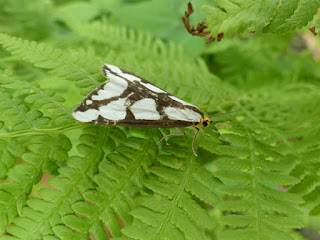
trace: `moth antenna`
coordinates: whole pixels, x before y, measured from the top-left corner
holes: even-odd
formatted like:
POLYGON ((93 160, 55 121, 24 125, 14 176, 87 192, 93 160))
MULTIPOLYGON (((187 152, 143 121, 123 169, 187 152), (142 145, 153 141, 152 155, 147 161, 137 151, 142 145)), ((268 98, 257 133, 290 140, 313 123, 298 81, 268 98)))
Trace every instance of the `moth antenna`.
POLYGON ((218 113, 212 116, 209 116, 209 118, 222 115, 229 114, 237 112, 242 111, 241 108, 240 110, 236 110, 229 112, 222 113, 218 113))
POLYGON ((230 151, 237 160, 239 160, 239 159, 234 153, 232 150, 230 145, 229 144, 224 138, 217 128, 214 124, 211 124, 215 129, 223 140, 229 149, 230 151))

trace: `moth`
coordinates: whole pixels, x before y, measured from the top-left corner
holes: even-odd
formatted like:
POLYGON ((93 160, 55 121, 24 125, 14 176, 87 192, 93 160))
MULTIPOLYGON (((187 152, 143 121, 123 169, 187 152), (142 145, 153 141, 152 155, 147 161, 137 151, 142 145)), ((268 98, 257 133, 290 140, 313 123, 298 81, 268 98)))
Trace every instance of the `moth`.
POLYGON ((105 64, 102 68, 102 75, 110 80, 98 87, 82 100, 79 106, 74 110, 73 115, 76 120, 87 123, 102 125, 129 126, 134 127, 177 128, 180 134, 170 134, 163 137, 160 141, 158 145, 166 138, 170 136, 181 136, 185 135, 181 128, 186 127, 196 130, 192 144, 192 149, 195 156, 197 156, 194 145, 200 129, 212 125, 212 121, 197 107, 178 98, 163 90, 142 78, 112 65, 105 64))

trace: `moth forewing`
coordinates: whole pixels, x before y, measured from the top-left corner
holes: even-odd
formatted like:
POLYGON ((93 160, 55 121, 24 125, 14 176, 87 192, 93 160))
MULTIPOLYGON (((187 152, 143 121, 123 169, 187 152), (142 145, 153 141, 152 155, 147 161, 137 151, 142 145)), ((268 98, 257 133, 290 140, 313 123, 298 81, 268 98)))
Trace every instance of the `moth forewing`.
MULTIPOLYGON (((148 81, 138 76, 123 70, 113 65, 105 64, 102 68, 102 75, 110 79, 98 87, 82 100, 79 106, 74 110, 73 114, 74 118, 81 122, 102 125, 131 126, 134 127, 146 127, 175 128, 189 127, 196 130, 193 141, 193 151, 195 156, 194 143, 199 131, 199 127, 207 127, 213 122, 201 112, 197 107, 174 96, 154 85, 148 81)), ((170 134, 163 138, 160 142, 168 136, 173 136, 176 134, 170 134)))

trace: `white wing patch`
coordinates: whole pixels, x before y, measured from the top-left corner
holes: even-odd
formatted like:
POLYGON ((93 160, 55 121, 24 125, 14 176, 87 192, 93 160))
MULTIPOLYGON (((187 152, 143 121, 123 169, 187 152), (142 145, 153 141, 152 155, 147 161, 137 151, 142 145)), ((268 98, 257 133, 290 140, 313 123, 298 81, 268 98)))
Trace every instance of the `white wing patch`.
POLYGON ((170 98, 185 105, 194 106, 195 108, 195 106, 180 99, 174 96, 169 96, 170 98))
POLYGON ((121 70, 121 69, 113 65, 108 64, 104 64, 110 69, 112 69, 110 70, 118 74, 123 72, 121 70))
POLYGON ((104 88, 98 91, 97 94, 98 95, 92 95, 91 99, 94 100, 101 100, 108 99, 114 97, 119 96, 124 92, 128 85, 128 83, 124 80, 121 78, 114 75, 111 75, 115 77, 111 79, 112 81, 107 82, 104 86, 104 88))
POLYGON ((95 109, 90 109, 83 112, 79 111, 72 112, 75 119, 81 122, 90 122, 97 119, 99 115, 99 111, 98 111, 95 109))
POLYGON ((164 93, 166 92, 157 87, 150 84, 141 82, 141 84, 150 90, 157 93, 164 93))
POLYGON ((99 110, 94 109, 90 109, 83 112, 79 111, 77 111, 73 112, 73 115, 76 120, 83 122, 90 122, 98 119, 99 115, 106 119, 116 121, 125 119, 126 115, 126 108, 125 104, 126 98, 121 98, 121 99, 114 101, 113 101, 106 105, 99 108, 99 110))
POLYGON ((105 65, 113 71, 113 72, 117 73, 120 77, 117 76, 111 73, 111 72, 107 70, 105 71, 108 78, 114 80, 121 77, 132 82, 135 81, 137 81, 144 86, 150 90, 157 93, 166 93, 166 92, 159 88, 151 84, 142 82, 140 78, 134 75, 122 72, 120 71, 122 70, 117 67, 112 65, 107 64, 105 65), (117 71, 114 71, 115 70, 117 71))
POLYGON ((136 76, 130 74, 124 73, 119 73, 119 77, 120 76, 130 81, 139 81, 140 83, 141 79, 136 76))
POLYGON ((199 122, 201 118, 201 115, 198 113, 190 109, 184 108, 186 109, 181 109, 173 107, 168 107, 164 110, 167 115, 169 119, 174 120, 188 121, 195 122, 199 122))
POLYGON ((126 98, 121 98, 121 99, 114 101, 113 101, 106 105, 99 108, 99 116, 100 114, 103 118, 116 121, 120 120, 124 120, 126 116, 126 108, 125 104, 126 98))
POLYGON ((156 109, 156 103, 154 99, 149 98, 145 98, 134 103, 130 108, 131 111, 135 117, 135 119, 148 120, 159 120, 161 117, 159 113, 156 109))

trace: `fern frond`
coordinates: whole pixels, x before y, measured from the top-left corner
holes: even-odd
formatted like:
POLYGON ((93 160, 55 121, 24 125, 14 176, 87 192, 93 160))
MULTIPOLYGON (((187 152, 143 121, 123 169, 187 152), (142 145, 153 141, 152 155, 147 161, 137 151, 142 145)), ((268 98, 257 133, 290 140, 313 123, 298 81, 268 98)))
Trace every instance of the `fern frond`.
POLYGON ((18 56, 40 68, 50 69, 50 72, 56 76, 63 77, 69 80, 77 81, 77 86, 83 89, 83 92, 87 93, 99 84, 99 77, 101 80, 100 67, 103 63, 102 61, 89 54, 71 51, 66 52, 60 49, 52 47, 48 44, 32 42, 0 33, 0 43, 3 47, 14 55, 18 56), (101 62, 101 64, 97 64, 97 62, 101 62))
MULTIPOLYGON (((14 168, 9 169, 8 176, 11 181, 0 184, 0 193, 3 197, 0 206, 1 215, 6 220, 0 224, 0 229, 6 229, 7 222, 13 222, 20 213, 24 211, 24 207, 34 184, 38 183, 42 179, 43 170, 51 174, 57 174, 58 162, 65 162, 68 157, 68 152, 71 148, 71 144, 69 139, 63 135, 49 136, 51 135, 42 135, 44 136, 33 137, 32 140, 25 141, 20 138, 17 142, 21 145, 19 154, 17 144, 14 145, 16 149, 14 155, 22 158, 26 163, 15 165, 14 168), (27 152, 24 148, 28 148, 27 152)), ((8 140, 6 144, 10 144, 14 140, 8 140)), ((17 226, 13 226, 13 233, 17 226)), ((8 147, 9 151, 12 148, 8 147)))
MULTIPOLYGON (((39 197, 28 200, 28 206, 25 206, 22 210, 23 215, 14 219, 14 224, 6 230, 17 238, 24 239, 39 239, 44 237, 48 238, 56 236, 66 239, 80 239, 83 233, 75 232, 65 226, 63 222, 68 223, 76 217, 72 209, 78 207, 83 199, 82 195, 89 191, 94 189, 95 185, 92 179, 97 169, 97 164, 94 164, 100 162, 104 155, 104 149, 108 148, 114 144, 108 133, 111 128, 106 128, 101 131, 96 128, 87 128, 82 136, 84 143, 79 144, 78 148, 84 157, 73 157, 68 161, 69 165, 60 169, 61 174, 65 177, 57 178, 53 178, 49 179, 49 183, 52 189, 43 188, 38 191, 39 197), (25 228, 26 221, 28 224, 28 228, 25 228), (54 221, 51 219, 57 219, 54 221)), ((86 218, 80 218, 76 221, 71 222, 73 229, 81 227, 81 223, 87 222, 86 218)), ((28 155, 26 159, 42 159, 28 155)), ((82 236, 89 238, 89 232, 82 236)), ((93 228, 96 225, 92 223, 93 228)), ((87 228, 91 225, 85 225, 87 228)))
POLYGON ((113 138, 125 143, 127 138, 124 133, 117 128, 112 127, 106 128, 100 128, 92 127, 85 130, 80 138, 81 142, 78 146, 78 150, 84 157, 74 157, 69 160, 69 166, 61 168, 60 172, 65 177, 49 179, 49 184, 55 189, 40 189, 39 193, 40 199, 32 199, 28 202, 28 206, 23 209, 24 217, 19 217, 14 220, 15 226, 10 227, 8 230, 13 236, 23 239, 33 239, 38 238, 45 232, 47 237, 55 235, 65 239, 79 238, 88 238, 90 234, 98 238, 108 239, 108 237, 104 229, 104 225, 113 237, 121 235, 119 222, 116 215, 126 224, 131 224, 132 218, 129 213, 135 204, 133 200, 134 194, 142 185, 141 181, 144 171, 152 161, 150 159, 154 153, 154 149, 157 148, 154 138, 160 139, 159 131, 155 129, 150 131, 147 138, 142 138, 144 145, 139 150, 128 146, 120 145, 116 147, 113 138), (48 216, 53 216, 57 214, 61 215, 61 220, 53 224, 47 221, 48 216), (105 151, 115 149, 115 153, 110 154, 104 159, 105 151), (22 228, 25 221, 29 222, 29 227, 28 231, 22 228), (97 174, 97 164, 93 163, 100 163, 99 170, 99 174, 97 174), (132 156, 137 159, 132 162, 132 156))
POLYGON ((204 229, 212 229, 211 219, 207 212, 199 202, 200 200, 206 203, 214 205, 219 201, 219 197, 214 193, 215 185, 217 184, 208 171, 196 162, 194 158, 189 158, 188 162, 182 160, 192 152, 190 148, 189 153, 185 152, 178 159, 177 156, 163 155, 158 156, 157 159, 160 165, 152 167, 152 175, 147 179, 143 180, 143 184, 152 191, 151 195, 139 197, 136 201, 137 206, 131 213, 134 218, 133 224, 123 229, 123 233, 131 239, 163 239, 167 238, 184 239, 198 239, 196 238, 206 239, 209 237, 204 234, 204 229), (142 227, 146 231, 139 231, 142 227))
POLYGON ((296 6, 296 1, 288 1, 283 3, 283 7, 281 6, 279 10, 283 14, 277 19, 275 24, 273 19, 270 24, 274 26, 274 28, 271 27, 267 30, 281 34, 292 32, 297 29, 299 29, 307 25, 309 21, 320 18, 316 15, 320 6, 320 2, 317 0, 309 1, 305 0, 301 0, 297 3, 300 5, 296 6), (287 10, 288 5, 295 6, 294 13, 290 16, 291 11, 288 8, 287 10), (289 14, 284 18, 284 11, 287 12, 289 10, 289 14))
POLYGON ((67 124, 74 122, 74 120, 71 115, 70 110, 66 109, 62 103, 66 100, 64 98, 58 95, 52 90, 44 90, 39 87, 39 85, 16 79, 11 72, 7 70, 7 71, 0 72, 0 87, 2 87, 11 90, 15 90, 15 96, 20 95, 24 96, 24 100, 26 104, 32 104, 35 108, 44 110, 48 110, 51 116, 51 120, 55 122, 58 125, 62 123, 67 124))
MULTIPOLYGON (((20 214, 34 185, 41 180, 44 171, 56 176, 59 165, 67 161, 69 152, 71 148, 70 140, 64 135, 59 133, 59 128, 51 129, 48 127, 52 126, 52 119, 46 116, 39 110, 32 109, 32 107, 40 107, 44 109, 60 109, 66 117, 67 110, 58 103, 61 99, 57 96, 47 93, 40 88, 22 81, 17 80, 6 72, 0 72, 0 107, 1 115, 0 119, 5 123, 5 127, 0 131, 1 153, 1 178, 7 178, 11 180, 3 182, 0 186, 0 190, 3 200, 0 204, 0 211, 3 218, 0 227, 1 231, 4 231, 8 222, 13 222, 13 219, 20 214), (36 99, 37 103, 31 98, 35 96, 45 97, 45 101, 40 99, 36 99)), ((64 120, 61 122, 66 122, 66 118, 60 118, 58 113, 58 119, 64 120)))
POLYGON ((202 8, 209 16, 205 21, 211 36, 216 38, 218 34, 222 33, 226 36, 230 36, 235 33, 241 33, 247 30, 252 32, 264 30, 262 31, 274 32, 281 34, 291 32, 296 29, 305 26, 308 22, 312 20, 317 12, 317 10, 320 6, 320 2, 317 0, 307 1, 309 0, 279 1, 270 0, 266 1, 235 1, 225 0, 223 1, 215 1, 216 7, 206 6, 202 8))
MULTIPOLYGON (((128 139, 129 145, 120 145, 115 148, 113 153, 107 155, 106 159, 102 161, 99 167, 99 174, 96 175, 94 179, 98 186, 98 192, 88 192, 85 196, 86 201, 93 202, 98 206, 95 211, 91 211, 89 216, 93 219, 101 219, 108 230, 113 237, 117 237, 121 236, 121 231, 120 223, 116 220, 118 215, 125 225, 130 225, 132 221, 132 217, 129 213, 135 205, 133 197, 137 194, 142 185, 141 181, 144 177, 146 170, 152 161, 154 152, 156 145, 154 138, 159 138, 159 131, 155 129, 149 131, 146 138, 131 137, 128 139), (130 144, 130 143, 139 141, 139 148, 130 144)), ((80 215, 79 209, 74 210, 80 215)), ((124 137, 121 142, 126 141, 124 137)), ((88 203, 82 203, 86 205, 88 203)))
POLYGON ((2 113, 0 117, 0 120, 4 122, 7 128, 11 131, 15 131, 28 129, 32 129, 41 128, 47 125, 51 120, 47 117, 43 117, 42 111, 34 110, 30 110, 30 108, 24 104, 22 102, 20 99, 10 97, 7 93, 0 89, 0 110, 2 113))
MULTIPOLYGON (((216 169, 214 175, 222 181, 224 185, 218 185, 216 189, 230 197, 216 204, 217 209, 230 212, 221 218, 222 222, 229 227, 220 235, 221 239, 231 239, 237 235, 237 239, 291 239, 288 229, 301 227, 298 217, 302 214, 298 209, 297 205, 303 203, 302 198, 295 194, 276 191, 277 185, 296 185, 300 180, 287 174, 287 169, 294 163, 283 161, 284 157, 278 153, 274 147, 261 142, 256 138, 255 134, 242 125, 236 124, 231 121, 230 124, 234 125, 225 136, 232 144, 233 152, 242 159, 236 159, 232 157, 223 156, 213 163, 216 169)), ((226 148, 222 146, 217 149, 224 154, 232 155, 223 149, 226 148)))
POLYGON ((311 215, 319 215, 320 213, 317 209, 319 209, 319 205, 318 200, 320 197, 319 186, 320 188, 320 179, 318 174, 319 162, 318 164, 319 154, 319 149, 311 151, 310 150, 299 154, 299 157, 303 160, 295 166, 295 168, 291 171, 291 175, 300 179, 300 182, 291 188, 289 192, 302 195, 305 201, 306 202, 302 205, 308 209, 309 209, 311 215), (312 155, 310 154, 312 151, 312 155))
MULTIPOLYGON (((278 92, 274 89, 272 95, 265 92, 257 98, 255 97, 254 103, 248 104, 247 107, 254 108, 255 116, 248 114, 249 118, 245 121, 246 127, 260 133, 256 135, 260 143, 259 148, 261 149, 261 142, 263 142, 264 150, 266 144, 273 144, 273 150, 280 153, 279 158, 281 162, 270 165, 268 160, 266 163, 260 166, 275 171, 288 173, 296 179, 295 184, 282 182, 274 176, 272 179, 278 181, 277 185, 284 185, 284 188, 290 188, 286 194, 292 193, 303 198, 304 202, 294 202, 295 205, 299 205, 311 214, 317 215, 319 214, 317 210, 318 206, 319 193, 318 188, 320 183, 317 169, 319 168, 319 145, 318 141, 319 127, 318 119, 320 114, 320 110, 318 104, 314 104, 319 101, 318 91, 318 87, 311 91, 306 89, 307 93, 299 87, 299 92, 294 90, 283 91, 278 92), (276 101, 272 100, 273 96, 280 96, 285 93, 286 98, 280 98, 276 101), (268 113, 267 108, 276 109, 276 112, 268 113), (284 121, 281 119, 287 119, 283 125, 278 123, 284 121), (300 116, 295 118, 291 116, 300 116), (255 108, 259 105, 259 109, 255 108)), ((294 195, 288 195, 285 200, 286 201, 294 199, 294 195)), ((266 152, 265 156, 271 156, 271 152, 266 152)), ((281 200, 281 196, 277 196, 277 199, 281 200)), ((282 178, 281 174, 276 174, 282 178)), ((274 156, 275 159, 279 157, 274 156)))
POLYGON ((18 142, 13 139, 12 139, 5 141, 1 139, 0 140, 0 179, 5 179, 7 178, 8 170, 14 166, 16 162, 16 157, 21 157, 24 150, 22 145, 18 142))

